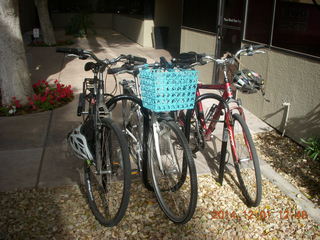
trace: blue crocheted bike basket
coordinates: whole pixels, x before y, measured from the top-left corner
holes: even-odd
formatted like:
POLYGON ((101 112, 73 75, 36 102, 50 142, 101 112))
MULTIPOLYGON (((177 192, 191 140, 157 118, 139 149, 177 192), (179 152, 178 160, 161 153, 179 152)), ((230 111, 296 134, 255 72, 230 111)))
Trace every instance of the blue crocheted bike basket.
POLYGON ((186 70, 172 69, 164 71, 163 69, 142 69, 139 75, 141 88, 142 102, 144 107, 149 109, 155 112, 163 112, 180 110, 185 109, 192 109, 194 106, 196 89, 198 80, 198 71, 194 70, 186 70))

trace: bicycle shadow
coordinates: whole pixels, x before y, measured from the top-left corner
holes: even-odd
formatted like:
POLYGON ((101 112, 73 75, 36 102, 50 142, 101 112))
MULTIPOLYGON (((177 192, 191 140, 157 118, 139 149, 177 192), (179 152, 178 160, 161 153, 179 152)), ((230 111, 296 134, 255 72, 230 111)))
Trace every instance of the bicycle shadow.
MULTIPOLYGON (((220 149, 222 143, 220 139, 214 136, 211 142, 206 142, 206 145, 204 149, 200 153, 203 157, 206 162, 206 163, 210 170, 210 174, 214 177, 217 182, 219 182, 219 165, 221 156, 221 152, 218 152, 218 149, 220 149)), ((226 162, 223 181, 222 184, 228 184, 233 190, 236 195, 246 204, 246 201, 242 194, 236 175, 233 163, 232 162, 232 156, 230 148, 228 146, 226 154, 226 162)))

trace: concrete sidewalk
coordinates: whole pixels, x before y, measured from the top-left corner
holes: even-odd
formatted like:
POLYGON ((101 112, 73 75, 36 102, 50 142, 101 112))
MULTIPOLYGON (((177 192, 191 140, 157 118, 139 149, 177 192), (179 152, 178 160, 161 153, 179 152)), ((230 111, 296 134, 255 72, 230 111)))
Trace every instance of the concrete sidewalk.
MULTIPOLYGON (((79 171, 82 167, 82 161, 74 157, 68 146, 66 139, 68 132, 80 124, 82 118, 76 116, 76 112, 79 92, 81 91, 83 78, 92 76, 92 72, 85 72, 83 68, 86 61, 75 58, 66 58, 61 54, 55 53, 55 48, 37 47, 27 47, 27 54, 28 61, 33 83, 43 79, 52 80, 57 79, 66 85, 71 84, 75 94, 75 99, 67 105, 52 111, 21 116, 0 118, 0 161, 1 165, 0 172, 0 191, 10 191, 16 189, 39 187, 49 187, 79 183, 80 179, 79 171)), ((73 47, 78 47, 92 50, 101 58, 112 58, 124 54, 129 54, 146 57, 149 62, 158 61, 160 56, 171 57, 169 51, 144 48, 112 30, 98 31, 98 34, 87 39, 78 39, 73 47)), ((269 131, 271 128, 252 114, 247 113, 248 124, 253 132, 269 131)), ((196 161, 198 173, 210 172, 204 155, 198 153, 196 161)), ((114 89, 114 81, 111 77, 108 89, 114 89)))

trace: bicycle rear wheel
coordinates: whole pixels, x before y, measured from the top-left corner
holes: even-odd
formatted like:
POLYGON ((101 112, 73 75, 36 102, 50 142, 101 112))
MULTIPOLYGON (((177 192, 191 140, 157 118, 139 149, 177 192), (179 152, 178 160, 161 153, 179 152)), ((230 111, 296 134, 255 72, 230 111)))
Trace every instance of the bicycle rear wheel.
POLYGON ((220 130, 215 134, 222 135, 222 125, 217 122, 223 123, 224 115, 224 110, 219 107, 220 103, 221 97, 214 94, 205 94, 197 98, 194 108, 187 111, 185 118, 185 126, 184 130, 186 137, 189 142, 190 147, 193 153, 204 150, 206 147, 206 141, 210 140, 210 134, 206 137, 206 131, 209 127, 213 132, 215 129, 215 127, 211 127, 210 125, 213 118, 216 125, 220 130))
POLYGON ((194 213, 196 207, 197 197, 197 178, 195 165, 187 142, 183 133, 174 121, 169 121, 163 120, 158 123, 157 129, 153 129, 149 132, 148 143, 148 160, 152 180, 155 193, 160 206, 163 211, 169 219, 176 223, 185 223, 190 220, 194 213))
POLYGON ((111 119, 102 119, 101 129, 99 133, 100 142, 98 142, 100 151, 95 154, 101 157, 101 174, 97 173, 96 168, 92 163, 85 162, 84 171, 85 185, 88 201, 92 212, 97 220, 103 225, 109 227, 117 225, 123 217, 128 206, 130 194, 130 186, 131 182, 130 175, 131 170, 130 166, 127 146, 127 142, 118 126, 111 119))
MULTIPOLYGON (((129 152, 130 156, 137 166, 138 171, 140 171, 141 177, 143 182, 145 186, 149 191, 154 191, 152 186, 148 174, 148 167, 146 153, 147 152, 143 150, 147 147, 146 144, 147 140, 143 137, 148 135, 148 123, 149 119, 143 115, 141 109, 140 105, 133 101, 128 99, 122 99, 122 109, 123 127, 128 140, 129 152)), ((128 96, 134 96, 136 97, 132 90, 125 87, 123 89, 124 94, 128 96)))
POLYGON ((238 114, 232 114, 233 120, 232 133, 234 136, 235 143, 233 148, 232 146, 232 152, 234 163, 234 165, 238 179, 241 191, 247 202, 247 205, 251 207, 255 207, 259 205, 261 200, 262 190, 262 184, 260 167, 259 160, 257 154, 250 132, 246 123, 242 117, 238 114))
POLYGON ((124 99, 122 102, 122 108, 123 128, 127 138, 129 150, 129 156, 137 166, 137 171, 141 170, 143 149, 142 138, 143 140, 143 117, 140 111, 140 105, 136 104, 131 101, 124 99))

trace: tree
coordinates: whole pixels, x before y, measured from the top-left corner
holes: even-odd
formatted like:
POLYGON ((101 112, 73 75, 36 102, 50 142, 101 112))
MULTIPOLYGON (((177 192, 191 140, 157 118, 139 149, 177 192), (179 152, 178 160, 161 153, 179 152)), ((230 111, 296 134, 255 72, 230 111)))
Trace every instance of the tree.
POLYGON ((43 39, 46 44, 50 46, 56 44, 55 36, 54 33, 52 25, 50 19, 48 9, 48 0, 34 0, 36 7, 38 12, 41 29, 43 35, 43 39))
POLYGON ((0 84, 2 100, 2 104, 8 105, 12 102, 12 97, 16 97, 24 105, 27 101, 27 96, 31 96, 33 91, 32 88, 31 81, 27 65, 26 57, 20 28, 18 0, 1 0, 0 3, 0 53, 0 84))

